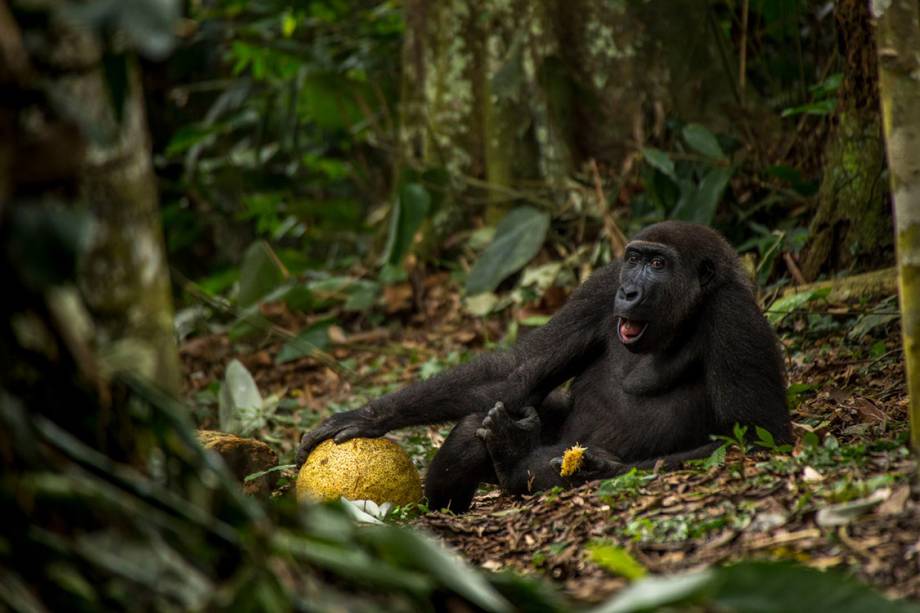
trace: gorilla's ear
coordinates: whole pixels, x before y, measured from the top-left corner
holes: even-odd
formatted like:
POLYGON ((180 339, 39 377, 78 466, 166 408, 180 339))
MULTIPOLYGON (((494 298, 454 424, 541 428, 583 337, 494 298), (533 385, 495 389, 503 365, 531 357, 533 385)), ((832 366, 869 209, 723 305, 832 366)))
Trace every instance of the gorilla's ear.
POLYGON ((714 262, 708 258, 702 260, 699 266, 700 284, 704 289, 714 278, 716 271, 714 262))

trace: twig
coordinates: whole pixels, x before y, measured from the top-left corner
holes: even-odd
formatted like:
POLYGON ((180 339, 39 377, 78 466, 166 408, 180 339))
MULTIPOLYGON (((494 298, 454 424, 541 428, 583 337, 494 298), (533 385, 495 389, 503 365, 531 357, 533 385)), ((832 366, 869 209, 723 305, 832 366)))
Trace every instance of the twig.
POLYGON ((797 286, 805 285, 807 283, 793 255, 787 251, 783 251, 783 259, 787 266, 797 286))

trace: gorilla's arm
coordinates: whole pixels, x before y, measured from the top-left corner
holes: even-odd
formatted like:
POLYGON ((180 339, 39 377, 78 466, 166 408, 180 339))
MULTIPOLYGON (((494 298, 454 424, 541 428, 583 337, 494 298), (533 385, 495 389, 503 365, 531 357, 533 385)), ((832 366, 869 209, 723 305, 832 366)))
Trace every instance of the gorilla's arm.
POLYGON ((763 427, 773 435, 777 443, 791 442, 792 438, 785 394, 785 378, 781 351, 775 336, 750 294, 739 288, 727 288, 714 296, 707 310, 706 351, 704 358, 706 387, 715 420, 721 430, 718 434, 730 434, 734 424, 763 427))
POLYGON ((611 309, 618 285, 619 263, 614 263, 591 276, 547 324, 523 337, 510 351, 485 354, 473 361, 374 400, 363 408, 333 415, 303 437, 297 459, 300 464, 316 445, 329 437, 339 442, 358 437, 378 437, 389 431, 407 426, 453 421, 474 413, 486 411, 499 400, 509 407, 537 406, 554 389, 580 371, 603 351, 606 336, 613 328, 611 309))

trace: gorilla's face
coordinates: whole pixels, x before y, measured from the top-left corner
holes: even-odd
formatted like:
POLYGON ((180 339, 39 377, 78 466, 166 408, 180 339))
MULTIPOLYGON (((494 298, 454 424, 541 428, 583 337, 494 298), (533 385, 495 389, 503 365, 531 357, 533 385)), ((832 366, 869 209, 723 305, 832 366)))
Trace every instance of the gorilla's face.
POLYGON ((699 283, 692 271, 684 270, 681 259, 673 247, 660 243, 644 241, 633 241, 627 245, 620 276, 620 285, 615 298, 614 309, 617 336, 620 342, 632 352, 653 352, 666 346, 699 297, 699 283))

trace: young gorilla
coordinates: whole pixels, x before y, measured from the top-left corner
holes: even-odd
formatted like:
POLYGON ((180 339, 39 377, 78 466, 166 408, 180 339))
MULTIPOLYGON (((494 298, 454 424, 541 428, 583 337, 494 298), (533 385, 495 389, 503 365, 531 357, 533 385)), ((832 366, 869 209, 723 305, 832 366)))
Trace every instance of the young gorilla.
POLYGON ((783 365, 778 340, 758 309, 750 284, 733 249, 717 232, 700 225, 670 221, 647 227, 627 246, 624 260, 611 263, 591 276, 547 325, 522 338, 510 351, 485 354, 474 361, 375 400, 361 409, 333 415, 303 437, 298 455, 299 464, 318 443, 332 437, 337 443, 356 437, 378 437, 399 427, 459 420, 430 465, 424 486, 431 508, 466 511, 480 482, 497 482, 506 493, 524 493, 614 476, 632 467, 649 468, 662 460, 667 467, 710 454, 716 447, 709 435, 730 433, 735 423, 762 426, 780 442, 791 441, 783 365), (569 478, 559 476, 563 450, 577 443, 587 448, 581 468, 569 478), (568 393, 559 388, 572 379, 568 393))

